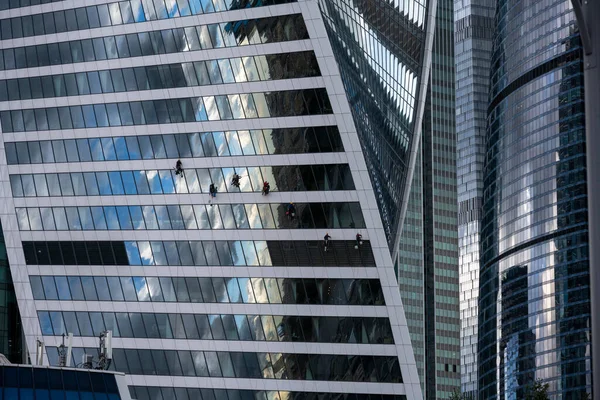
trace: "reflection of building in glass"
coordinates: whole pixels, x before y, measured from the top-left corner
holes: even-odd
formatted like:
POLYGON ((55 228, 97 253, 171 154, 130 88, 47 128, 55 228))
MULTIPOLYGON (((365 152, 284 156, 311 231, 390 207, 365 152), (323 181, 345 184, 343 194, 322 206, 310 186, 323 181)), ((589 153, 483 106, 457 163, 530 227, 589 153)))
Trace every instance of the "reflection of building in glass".
POLYGON ((569 1, 555 1, 543 8, 516 0, 499 4, 492 59, 490 104, 489 108, 482 222, 479 317, 478 378, 480 399, 521 398, 529 382, 539 379, 548 384, 550 398, 586 398, 591 388, 589 278, 582 50, 573 12, 569 1), (536 32, 526 36, 521 32, 536 32))
POLYGON ((535 358, 535 335, 529 327, 528 320, 529 315, 528 280, 527 266, 516 266, 507 270, 502 277, 502 291, 501 296, 502 308, 507 311, 503 314, 501 329, 503 339, 500 345, 500 375, 504 384, 500 386, 500 396, 508 399, 514 400, 525 397, 525 387, 535 380, 535 358))
POLYGON ((460 295, 461 347, 461 391, 467 398, 475 398, 477 394, 477 351, 478 329, 479 259, 479 249, 481 222, 481 211, 483 192, 483 169, 485 158, 485 138, 489 90, 489 76, 496 0, 473 0, 469 2, 455 2, 454 14, 455 18, 456 112, 458 200, 458 230, 459 252, 460 295))
MULTIPOLYGON (((422 391, 386 236, 387 222, 380 217, 357 132, 348 113, 350 109, 317 1, 128 0, 110 3, 82 0, 74 7, 69 1, 4 11, 0 19, 1 58, 0 101, 4 172, 1 218, 27 347, 30 355, 38 337, 46 343, 45 363, 58 364, 57 346, 66 332, 74 335, 72 366, 96 348, 96 337, 104 330, 113 331, 113 371, 124 372, 132 397, 142 400, 224 400, 363 397, 384 400, 422 399, 422 391), (264 181, 270 184, 270 194, 261 195, 264 181), (325 249, 323 238, 327 232, 332 237, 325 249), (363 244, 356 245, 356 234, 363 234, 363 244), (286 213, 293 202, 296 215, 286 213)), ((390 137, 401 149, 404 166, 393 173, 406 174, 414 128, 420 124, 417 114, 423 44, 415 42, 409 64, 392 53, 368 59, 375 80, 391 90, 377 88, 378 94, 387 96, 384 113, 403 128, 398 131, 385 121, 390 137)), ((403 11, 403 27, 417 40, 424 40, 425 6, 416 3, 403 11)), ((396 195, 390 215, 399 220, 400 186, 393 183, 385 188, 385 196, 396 195)), ((404 2, 388 6, 402 9, 404 2)))

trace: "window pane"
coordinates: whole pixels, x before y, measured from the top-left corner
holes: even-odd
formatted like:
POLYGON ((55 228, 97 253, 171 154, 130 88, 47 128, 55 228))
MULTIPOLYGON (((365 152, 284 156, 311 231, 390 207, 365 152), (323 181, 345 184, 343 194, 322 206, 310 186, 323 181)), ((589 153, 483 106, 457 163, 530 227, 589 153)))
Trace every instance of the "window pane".
POLYGON ((150 301, 150 298, 148 290, 146 283, 146 279, 143 277, 134 277, 133 280, 134 287, 137 294, 138 301, 150 301))
POLYGON ((173 302, 178 300, 177 299, 173 285, 171 279, 167 277, 163 278, 159 278, 159 279, 165 301, 169 302, 173 302))
POLYGON ((121 285, 118 277, 107 277, 107 280, 111 299, 114 301, 123 301, 124 297, 121 289, 121 285))
POLYGON ((48 174, 47 173, 46 178, 48 184, 50 196, 61 196, 60 185, 57 174, 48 174))
POLYGON ((210 376, 213 377, 221 377, 222 375, 218 357, 216 352, 204 351, 206 352, 204 352, 209 372, 210 376))
POLYGON ((14 197, 22 197, 24 196, 23 192, 23 188, 21 184, 21 177, 18 175, 10 175, 10 179, 12 192, 14 197))
POLYGON ((206 297, 203 298, 203 292, 200 288, 197 278, 193 277, 194 278, 185 278, 186 283, 191 301, 197 303, 206 302, 206 297))
POLYGON ((56 230, 56 227, 54 221, 53 213, 51 208, 40 208, 42 221, 43 223, 43 229, 51 231, 56 230))
MULTIPOLYGON (((85 299, 88 301, 97 301, 98 299, 96 289, 94 284, 93 277, 89 276, 82 276, 81 278, 81 282, 85 299)), ((80 327, 81 329, 81 324, 80 327)))
POLYGON ((164 299, 162 293, 161 287, 159 282, 159 278, 155 277, 147 277, 146 279, 149 290, 150 296, 152 301, 162 302, 164 299))
POLYGON ((133 229, 140 230, 146 229, 143 216, 142 209, 140 206, 130 206, 129 208, 129 212, 131 217, 133 229))
POLYGON ((182 302, 190 302, 190 299, 186 283, 184 278, 171 278, 173 282, 174 287, 177 299, 177 301, 182 302))
POLYGON ((221 119, 219 115, 219 113, 216 102, 215 101, 215 97, 213 96, 207 96, 209 97, 204 97, 202 98, 206 108, 206 112, 208 117, 208 120, 217 120, 221 119))
POLYGON ((194 261, 194 265, 199 266, 207 265, 207 261, 205 255, 203 247, 202 242, 196 241, 191 241, 190 243, 190 247, 192 255, 194 261))
POLYGON ((94 225, 96 230, 104 230, 108 229, 105 218, 104 212, 102 207, 91 207, 91 211, 94 225))
POLYGON ((193 314, 182 314, 180 317, 182 321, 185 332, 186 337, 189 339, 199 339, 200 337, 194 316, 193 314))
POLYGON ((133 278, 131 277, 122 277, 120 278, 121 282, 121 288, 122 286, 125 301, 137 301, 136 289, 135 288, 133 282, 133 278))
POLYGON ((161 229, 172 229, 171 227, 171 223, 169 215, 166 206, 162 206, 159 205, 155 206, 155 210, 157 217, 160 230, 161 229))
POLYGON ((159 226, 155 211, 153 206, 143 206, 142 208, 145 222, 146 226, 146 229, 153 230, 159 229, 159 226))
MULTIPOLYGON (((154 265, 168 265, 168 264, 164 248, 163 243, 159 241, 153 241, 149 243, 152 250, 152 254, 154 259, 154 265)), ((143 243, 147 243, 145 242, 140 242, 140 244, 143 243)))
POLYGON ((178 241, 177 244, 177 253, 178 253, 181 264, 182 265, 194 265, 194 262, 189 244, 189 242, 183 241, 178 241))
POLYGON ((192 205, 181 205, 181 211, 183 219, 185 225, 185 229, 198 229, 198 227, 193 209, 192 205))
POLYGON ((48 189, 46 180, 44 174, 36 174, 34 175, 34 179, 37 195, 39 197, 44 197, 48 196, 48 189))
POLYGON ((210 132, 205 132, 200 134, 201 136, 201 141, 202 143, 201 148, 203 148, 205 156, 208 157, 217 156, 217 152, 214 140, 214 135, 210 132))
POLYGON ((243 204, 232 204, 233 213, 237 227, 237 229, 248 229, 249 227, 248 218, 247 220, 245 209, 243 204))
POLYGON ((229 150, 226 139, 225 138, 225 133, 223 132, 213 132, 213 136, 214 140, 217 150, 217 152, 219 156, 228 156, 230 155, 229 150))
POLYGON ((63 317, 65 321, 66 332, 69 333, 73 333, 74 336, 78 336, 81 335, 76 317, 76 314, 73 312, 63 312, 63 317))
POLYGON ((159 176, 160 182, 162 185, 162 192, 166 194, 171 193, 175 193, 175 189, 171 172, 173 171, 169 170, 162 170, 160 171, 159 172, 159 176))
POLYGON ((192 169, 188 170, 186 169, 184 172, 186 183, 187 181, 187 187, 189 191, 189 193, 200 193, 201 191, 200 183, 197 176, 196 171, 192 169))
POLYGON ((210 223, 210 226, 214 229, 223 229, 223 224, 219 210, 220 207, 216 207, 212 206, 214 207, 207 207, 207 212, 210 223))
POLYGON ((220 117, 220 119, 225 120, 233 119, 233 115, 230 107, 228 97, 226 96, 215 96, 215 100, 219 111, 220 117))

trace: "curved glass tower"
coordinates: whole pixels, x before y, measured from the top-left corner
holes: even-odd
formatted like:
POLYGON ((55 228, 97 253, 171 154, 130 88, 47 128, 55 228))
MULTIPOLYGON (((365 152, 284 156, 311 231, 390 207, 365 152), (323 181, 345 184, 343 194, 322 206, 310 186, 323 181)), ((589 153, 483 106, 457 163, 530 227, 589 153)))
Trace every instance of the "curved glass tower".
POLYGON ((479 399, 522 399, 528 385, 537 380, 548 383, 550 398, 584 398, 591 385, 590 360, 590 325, 588 239, 586 190, 582 52, 571 4, 566 0, 554 0, 546 4, 516 0, 503 0, 498 3, 492 61, 490 105, 488 111, 482 226, 479 316, 479 399))

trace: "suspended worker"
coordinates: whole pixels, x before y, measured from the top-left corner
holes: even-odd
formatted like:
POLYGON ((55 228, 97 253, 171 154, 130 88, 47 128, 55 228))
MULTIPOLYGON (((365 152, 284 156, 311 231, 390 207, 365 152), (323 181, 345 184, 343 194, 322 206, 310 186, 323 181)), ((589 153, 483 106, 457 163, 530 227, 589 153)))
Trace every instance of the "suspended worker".
POLYGON ((355 248, 358 249, 362 244, 362 235, 359 233, 357 233, 356 236, 356 243, 355 248))
POLYGON ((175 171, 176 175, 180 175, 183 176, 183 171, 181 159, 176 162, 175 171))
POLYGON ((296 214, 296 210, 295 206, 293 202, 290 202, 287 207, 286 214, 290 220, 293 220, 295 218, 296 214))
POLYGON ((270 184, 266 181, 264 181, 262 193, 264 195, 268 195, 270 191, 270 184))
POLYGON ((236 173, 234 173, 234 174, 231 181, 232 186, 239 188, 240 186, 240 176, 236 173))
POLYGON ((331 237, 327 232, 324 237, 324 251, 326 251, 328 250, 329 240, 331 237))

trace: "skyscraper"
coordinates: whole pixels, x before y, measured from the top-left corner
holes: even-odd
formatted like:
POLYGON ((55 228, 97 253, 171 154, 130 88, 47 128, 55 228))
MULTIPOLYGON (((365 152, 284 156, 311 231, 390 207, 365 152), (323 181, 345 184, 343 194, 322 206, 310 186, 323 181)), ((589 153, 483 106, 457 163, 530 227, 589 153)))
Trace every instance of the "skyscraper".
POLYGON ((475 398, 477 390, 477 361, 479 270, 479 252, 481 221, 481 209, 483 193, 483 168, 485 157, 485 137, 489 90, 489 75, 494 25, 495 0, 485 0, 465 1, 459 0, 454 2, 456 86, 456 119, 458 194, 458 213, 460 288, 461 354, 461 391, 470 398, 475 398))
POLYGON ((459 363, 458 264, 456 229, 456 172, 454 105, 453 23, 452 2, 341 1, 321 0, 326 25, 341 73, 362 148, 364 152, 396 270, 424 396, 429 399, 446 398, 459 388, 459 363))
MULTIPOLYGON (((455 86, 453 0, 438 0, 437 5, 435 34, 433 43, 432 62, 421 144, 422 153, 423 221, 424 298, 426 389, 426 398, 432 400, 449 398, 453 393, 460 390, 460 336, 457 213, 457 185, 455 107, 455 86)), ((399 280, 403 280, 403 274, 399 272, 399 280)))
POLYGON ((582 47, 570 1, 552 1, 541 8, 540 3, 512 0, 498 2, 493 46, 484 179, 481 236, 479 316, 478 378, 480 399, 520 399, 535 379, 547 383, 551 398, 586 398, 591 391, 590 309, 585 139, 582 47))
MULTIPOLYGON (((57 1, 33 7, 24 1, 11 1, 0 13, 0 32, 3 78, 0 83, 2 226, 29 353, 38 337, 45 340, 49 364, 57 364, 56 346, 65 332, 74 333, 73 364, 79 364, 84 354, 94 353, 98 334, 109 328, 115 335, 112 368, 125 373, 134 399, 215 399, 362 398, 393 400, 423 398, 386 234, 340 74, 317 2, 282 0, 250 1, 194 0, 57 1)), ((402 79, 388 114, 402 110, 401 118, 416 119, 418 81, 404 66, 396 65, 402 79)), ((423 7, 406 11, 417 35, 425 38, 423 7)), ((419 69, 424 47, 416 45, 413 69, 419 69)), ((376 61, 381 53, 365 47, 376 61)))

